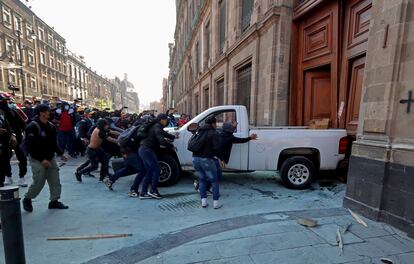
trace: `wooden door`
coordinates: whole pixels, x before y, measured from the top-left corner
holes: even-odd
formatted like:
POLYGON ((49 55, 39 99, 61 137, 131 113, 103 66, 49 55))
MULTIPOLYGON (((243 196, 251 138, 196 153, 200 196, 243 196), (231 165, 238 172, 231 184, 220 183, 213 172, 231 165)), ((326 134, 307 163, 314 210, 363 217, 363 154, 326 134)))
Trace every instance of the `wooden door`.
POLYGON ((314 70, 305 72, 304 97, 304 125, 308 125, 311 120, 321 118, 327 118, 331 119, 332 112, 331 105, 331 91, 332 93, 331 84, 331 73, 329 67, 328 69, 314 70))
MULTIPOLYGON (((250 117, 251 90, 251 68, 252 70, 251 64, 247 64, 249 65, 243 67, 237 71, 237 91, 236 95, 237 101, 236 101, 238 105, 242 105, 246 106, 247 110, 247 114, 248 113, 250 117)), ((252 120, 254 119, 249 119, 252 120)))
POLYGON ((296 28, 293 39, 294 46, 292 50, 291 78, 290 123, 293 125, 308 125, 310 120, 317 118, 329 118, 332 128, 337 126, 337 120, 335 116, 337 106, 338 78, 338 38, 339 28, 338 24, 339 18, 339 8, 338 1, 325 1, 318 7, 304 15, 299 19, 295 21, 296 28))
POLYGON ((369 28, 371 16, 372 0, 350 0, 346 2, 345 10, 344 33, 342 45, 343 49, 342 60, 342 72, 340 86, 339 101, 345 105, 345 110, 343 114, 339 116, 340 120, 340 128, 345 128, 349 135, 356 135, 358 125, 359 111, 363 84, 363 80, 369 32, 369 28))
POLYGON ((358 125, 359 113, 363 82, 364 73, 365 65, 365 56, 359 58, 352 61, 350 69, 350 74, 348 99, 346 115, 346 128, 350 134, 355 135, 358 125))

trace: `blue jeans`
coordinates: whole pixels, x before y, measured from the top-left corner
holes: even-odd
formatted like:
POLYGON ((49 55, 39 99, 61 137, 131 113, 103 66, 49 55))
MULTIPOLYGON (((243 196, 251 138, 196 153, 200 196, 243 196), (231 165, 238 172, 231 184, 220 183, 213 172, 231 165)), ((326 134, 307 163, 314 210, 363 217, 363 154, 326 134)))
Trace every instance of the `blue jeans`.
MULTIPOLYGON (((215 161, 216 166, 217 170, 217 178, 218 182, 221 182, 222 176, 222 169, 220 163, 221 162, 217 159, 214 159, 215 161)), ((211 182, 207 179, 206 188, 206 190, 210 190, 212 186, 211 182)))
POLYGON ((157 156, 155 152, 152 149, 145 146, 141 146, 139 149, 139 155, 142 160, 143 161, 146 173, 143 183, 142 189, 142 193, 146 193, 147 192, 149 183, 151 182, 151 192, 158 192, 158 191, 157 187, 160 174, 160 169, 157 156))
POLYGON ((63 151, 67 150, 69 154, 69 155, 74 156, 75 154, 74 152, 76 139, 76 135, 74 130, 70 131, 58 131, 57 133, 57 137, 58 145, 63 151))
POLYGON ((110 176, 110 180, 114 183, 121 177, 133 174, 133 173, 137 173, 136 178, 135 176, 134 182, 130 189, 138 193, 138 189, 145 175, 146 175, 144 165, 142 160, 138 154, 139 153, 132 152, 128 152, 126 158, 124 156, 124 162, 125 166, 116 172, 114 175, 110 176))
POLYGON ((219 182, 218 177, 217 164, 215 159, 207 158, 193 157, 193 164, 194 168, 198 174, 199 178, 199 186, 200 196, 202 199, 207 197, 206 189, 207 185, 207 180, 212 183, 213 193, 213 200, 218 200, 220 196, 219 191, 219 182))

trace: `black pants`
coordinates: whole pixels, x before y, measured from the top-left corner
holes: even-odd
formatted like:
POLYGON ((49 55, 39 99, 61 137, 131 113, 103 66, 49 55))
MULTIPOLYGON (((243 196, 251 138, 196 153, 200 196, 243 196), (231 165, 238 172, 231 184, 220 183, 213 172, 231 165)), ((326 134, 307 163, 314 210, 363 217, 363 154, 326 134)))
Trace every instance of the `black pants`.
POLYGON ((10 151, 5 147, 0 147, 0 187, 3 187, 4 185, 5 178, 6 174, 6 169, 9 165, 10 167, 10 154, 9 156, 10 151))
POLYGON ((104 178, 109 174, 108 169, 109 160, 110 156, 101 148, 95 149, 88 148, 87 150, 88 160, 89 164, 85 167, 85 163, 80 166, 77 170, 78 173, 82 174, 86 174, 91 172, 97 169, 99 165, 100 162, 101 164, 100 175, 100 179, 104 178))
MULTIPOLYGON (((19 177, 22 178, 26 175, 27 171, 27 167, 28 163, 27 158, 20 147, 21 142, 18 142, 17 146, 13 149, 17 159, 19 163, 18 165, 19 167, 19 177)), ((11 177, 12 175, 12 170, 10 162, 8 162, 8 166, 4 168, 6 168, 6 175, 7 177, 11 177)), ((12 156, 10 154, 9 156, 9 160, 10 160, 12 156)))

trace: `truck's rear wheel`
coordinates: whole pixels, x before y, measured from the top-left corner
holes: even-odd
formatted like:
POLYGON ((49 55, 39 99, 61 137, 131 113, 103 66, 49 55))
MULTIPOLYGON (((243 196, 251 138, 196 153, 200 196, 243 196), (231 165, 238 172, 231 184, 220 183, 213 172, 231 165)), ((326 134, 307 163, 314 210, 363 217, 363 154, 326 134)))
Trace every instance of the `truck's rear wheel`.
POLYGON ((295 156, 289 158, 283 162, 280 171, 281 178, 285 186, 289 188, 296 189, 305 189, 309 187, 312 183, 314 181, 316 172, 315 167, 312 161, 307 158, 299 156, 295 156))
POLYGON ((158 157, 158 160, 160 168, 160 175, 158 183, 160 187, 165 187, 174 185, 179 180, 180 176, 180 169, 178 164, 174 158, 169 155, 165 155, 163 154, 158 157))

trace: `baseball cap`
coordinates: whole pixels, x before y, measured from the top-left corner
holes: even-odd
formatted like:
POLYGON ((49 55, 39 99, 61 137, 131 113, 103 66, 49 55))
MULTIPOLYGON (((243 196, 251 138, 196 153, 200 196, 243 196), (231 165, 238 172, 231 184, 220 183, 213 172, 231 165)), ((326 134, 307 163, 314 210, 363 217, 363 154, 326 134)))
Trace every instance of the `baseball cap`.
POLYGON ((49 106, 50 105, 45 104, 41 104, 36 107, 36 111, 39 113, 44 112, 50 112, 51 110, 49 106))
POLYGON ((158 115, 157 118, 159 120, 163 120, 168 119, 168 116, 166 114, 162 113, 158 115))

